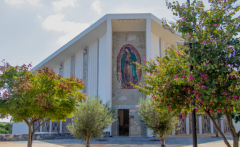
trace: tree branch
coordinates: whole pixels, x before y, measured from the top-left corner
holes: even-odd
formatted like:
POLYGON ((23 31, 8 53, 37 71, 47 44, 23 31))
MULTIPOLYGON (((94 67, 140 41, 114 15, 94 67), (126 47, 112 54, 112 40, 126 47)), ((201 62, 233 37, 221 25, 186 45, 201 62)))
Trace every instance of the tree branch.
POLYGON ((39 120, 40 120, 40 116, 39 118, 34 118, 31 122, 32 124, 33 122, 33 124, 39 120))
POLYGON ((51 119, 49 117, 48 119, 44 121, 40 124, 40 123, 39 121, 39 126, 34 130, 33 131, 33 135, 40 127, 41 126, 45 123, 51 119))
POLYGON ((224 109, 226 113, 226 115, 224 116, 226 116, 230 131, 230 132, 232 135, 233 138, 235 136, 239 134, 237 133, 234 126, 233 125, 232 120, 232 116, 230 112, 228 112, 226 107, 224 107, 224 109))
POLYGON ((216 130, 219 132, 225 143, 228 147, 231 147, 229 143, 223 133, 217 125, 214 119, 210 114, 210 113, 205 110, 204 111, 209 118, 211 119, 216 130))
POLYGON ((23 119, 28 126, 30 125, 28 120, 24 118, 23 119))
POLYGON ((240 135, 240 131, 239 130, 237 134, 239 138, 240 135))

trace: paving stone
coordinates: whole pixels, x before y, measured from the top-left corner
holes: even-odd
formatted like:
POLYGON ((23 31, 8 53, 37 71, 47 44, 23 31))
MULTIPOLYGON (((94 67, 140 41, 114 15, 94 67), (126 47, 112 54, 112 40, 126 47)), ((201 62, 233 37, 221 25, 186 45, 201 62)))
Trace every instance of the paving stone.
MULTIPOLYGON (((147 138, 142 137, 140 138, 132 137, 113 137, 109 138, 104 138, 108 140, 106 141, 91 141, 90 147, 95 147, 159 147, 160 145, 160 141, 156 142, 157 141, 148 141, 153 138, 147 138)), ((33 141, 33 147, 85 147, 85 145, 78 140, 74 139, 61 139, 57 140, 49 140, 33 141)), ((167 137, 166 140, 166 147, 192 147, 192 138, 186 137, 167 137)), ((207 137, 205 138, 198 138, 198 147, 224 147, 226 146, 221 138, 215 138, 207 137)), ((0 142, 0 147, 26 147, 27 145, 27 141, 13 141, 9 142, 4 141, 0 142)), ((232 138, 230 137, 226 137, 230 143, 232 146, 232 138)))

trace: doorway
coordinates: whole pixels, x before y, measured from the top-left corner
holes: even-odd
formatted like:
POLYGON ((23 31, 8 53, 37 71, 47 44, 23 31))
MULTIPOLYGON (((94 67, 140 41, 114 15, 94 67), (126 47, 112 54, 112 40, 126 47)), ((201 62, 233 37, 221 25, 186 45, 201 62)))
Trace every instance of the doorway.
POLYGON ((129 136, 129 109, 118 109, 118 117, 119 127, 118 125, 119 129, 119 136, 129 136))

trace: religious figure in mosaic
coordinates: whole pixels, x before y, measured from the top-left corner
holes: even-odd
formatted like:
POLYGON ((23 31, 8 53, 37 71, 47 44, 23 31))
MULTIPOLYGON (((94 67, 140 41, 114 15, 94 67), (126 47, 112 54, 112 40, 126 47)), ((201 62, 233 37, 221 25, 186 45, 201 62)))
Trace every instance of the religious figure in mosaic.
POLYGON ((118 80, 120 83, 122 89, 130 89, 134 88, 130 85, 133 84, 135 84, 134 85, 139 83, 141 74, 141 70, 137 69, 135 62, 137 62, 141 64, 141 61, 140 56, 138 52, 133 46, 128 44, 129 45, 125 45, 122 47, 118 56, 118 76, 118 80))

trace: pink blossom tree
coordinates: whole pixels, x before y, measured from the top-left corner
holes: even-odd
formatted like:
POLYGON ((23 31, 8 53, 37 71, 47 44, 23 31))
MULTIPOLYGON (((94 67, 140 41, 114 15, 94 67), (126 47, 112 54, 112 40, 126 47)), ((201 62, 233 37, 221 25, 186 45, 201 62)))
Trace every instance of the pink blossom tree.
POLYGON ((178 2, 168 3, 167 6, 172 10, 174 15, 179 16, 179 18, 174 24, 163 20, 163 28, 174 28, 169 31, 175 30, 182 33, 183 38, 189 35, 193 38, 197 37, 199 41, 193 44, 191 50, 187 45, 181 48, 177 48, 177 50, 169 49, 166 50, 168 56, 161 58, 157 56, 156 60, 146 61, 147 65, 145 66, 138 65, 139 68, 146 71, 152 75, 145 75, 145 85, 137 86, 138 89, 146 94, 153 95, 156 102, 158 102, 158 108, 161 110, 167 108, 171 111, 178 111, 186 114, 193 109, 191 102, 195 100, 195 109, 199 112, 205 113, 212 121, 215 128, 222 137, 226 145, 230 147, 229 143, 221 130, 217 125, 211 114, 222 113, 226 116, 230 131, 233 138, 233 143, 234 147, 239 147, 239 141, 240 131, 236 130, 232 121, 234 118, 234 113, 240 112, 239 102, 240 90, 240 74, 239 70, 240 60, 240 48, 239 39, 235 37, 240 31, 240 17, 233 17, 238 10, 239 12, 240 6, 236 5, 236 0, 227 1, 225 0, 217 1, 213 0, 209 0, 211 7, 209 10, 204 9, 204 5, 202 1, 194 0, 190 6, 182 5, 181 7, 178 2), (190 73, 189 66, 192 65, 193 69, 190 73), (190 87, 193 87, 193 93, 191 93, 190 87))

